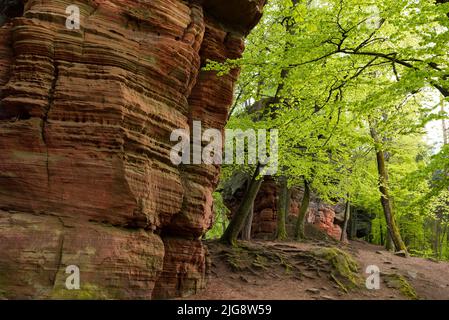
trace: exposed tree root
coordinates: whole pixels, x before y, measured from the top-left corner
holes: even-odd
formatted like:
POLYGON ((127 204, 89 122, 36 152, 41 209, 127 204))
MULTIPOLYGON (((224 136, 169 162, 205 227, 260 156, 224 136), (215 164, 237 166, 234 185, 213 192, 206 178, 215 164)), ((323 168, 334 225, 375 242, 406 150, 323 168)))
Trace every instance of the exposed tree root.
POLYGON ((219 246, 220 248, 214 248, 213 252, 220 252, 216 257, 229 266, 232 271, 238 273, 245 273, 245 272, 259 276, 266 276, 274 278, 285 277, 285 276, 300 280, 304 277, 311 279, 326 277, 330 280, 334 281, 340 290, 346 293, 350 290, 358 288, 362 282, 359 273, 359 268, 357 262, 353 259, 351 255, 335 247, 327 248, 319 248, 308 250, 304 250, 291 246, 285 245, 263 246, 256 243, 240 243, 238 247, 229 247, 213 241, 209 246, 219 246))

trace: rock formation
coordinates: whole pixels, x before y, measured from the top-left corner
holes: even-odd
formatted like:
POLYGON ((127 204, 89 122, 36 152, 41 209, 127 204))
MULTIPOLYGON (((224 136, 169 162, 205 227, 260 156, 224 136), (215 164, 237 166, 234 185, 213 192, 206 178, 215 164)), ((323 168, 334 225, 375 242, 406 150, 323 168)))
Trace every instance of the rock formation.
POLYGON ((344 209, 340 206, 332 206, 326 205, 322 203, 313 203, 308 213, 307 222, 325 233, 329 236, 336 240, 340 240, 342 232, 341 224, 343 223, 344 219, 344 209), (337 210, 339 209, 343 209, 343 210, 337 210))
POLYGON ((367 211, 366 209, 358 207, 353 207, 351 211, 351 217, 349 222, 348 231, 348 235, 350 239, 363 238, 368 241, 370 241, 372 234, 372 227, 373 221, 376 217, 375 213, 367 211))
MULTIPOLYGON (((271 239, 275 236, 277 227, 277 204, 279 191, 280 191, 276 181, 269 177, 266 177, 260 189, 254 204, 254 214, 252 226, 252 235, 254 238, 271 239)), ((316 197, 313 197, 309 206, 309 210, 307 216, 307 230, 314 228, 335 239, 340 240, 342 230, 340 225, 343 223, 344 215, 344 206, 340 205, 328 205, 324 203, 316 197)), ((245 193, 247 181, 249 177, 244 174, 236 173, 226 184, 223 191, 225 204, 230 208, 231 215, 237 210, 241 200, 245 193)), ((291 193, 289 215, 287 218, 287 231, 290 236, 293 236, 296 222, 300 209, 303 196, 303 191, 299 188, 292 188, 291 193)))
POLYGON ((123 0, 27 0, 22 15, 11 20, 0 28, 0 297, 13 298, 164 298, 190 294, 204 287, 208 254, 199 240, 212 222, 212 194, 217 182, 219 167, 202 165, 177 167, 170 162, 170 133, 176 129, 187 129, 193 120, 202 121, 203 128, 224 128, 238 70, 222 77, 200 69, 208 59, 221 61, 240 57, 244 48, 243 38, 259 20, 265 0, 157 0, 145 1, 123 0), (81 290, 66 290, 66 266, 80 267, 81 290), (72 30, 66 28, 67 7, 74 4, 80 8, 81 28, 72 30))

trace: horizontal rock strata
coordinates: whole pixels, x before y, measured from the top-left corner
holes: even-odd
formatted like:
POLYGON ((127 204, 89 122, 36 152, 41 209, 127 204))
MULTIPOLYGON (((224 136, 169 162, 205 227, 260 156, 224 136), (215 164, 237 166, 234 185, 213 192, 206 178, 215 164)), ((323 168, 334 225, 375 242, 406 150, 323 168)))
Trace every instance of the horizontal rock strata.
POLYGON ((0 29, 0 298, 166 298, 190 294, 205 287, 207 267, 207 253, 199 240, 212 222, 212 192, 216 186, 219 167, 201 165, 177 167, 170 162, 170 133, 176 129, 187 129, 193 120, 202 121, 203 127, 224 128, 238 70, 222 77, 200 69, 209 60, 221 60, 240 57, 244 48, 243 39, 260 17, 265 0, 199 1, 161 0, 142 1, 120 0, 27 0, 23 15, 8 21, 0 29), (81 290, 66 290, 66 268, 71 264, 80 268, 81 290), (66 29, 66 8, 73 4, 80 8, 81 22, 79 31, 66 29))

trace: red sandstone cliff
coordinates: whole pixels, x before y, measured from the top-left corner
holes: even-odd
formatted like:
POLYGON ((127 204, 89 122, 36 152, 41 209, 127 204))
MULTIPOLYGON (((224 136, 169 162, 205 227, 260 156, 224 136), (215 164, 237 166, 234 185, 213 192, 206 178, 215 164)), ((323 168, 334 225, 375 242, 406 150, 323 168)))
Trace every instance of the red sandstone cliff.
POLYGON ((18 17, 0 29, 0 298, 56 298, 63 297, 116 298, 163 298, 190 294, 204 287, 208 255, 199 240, 212 221, 212 192, 216 185, 219 169, 213 166, 174 166, 170 160, 170 134, 173 129, 187 128, 192 120, 201 120, 204 128, 223 128, 232 99, 234 85, 238 72, 219 78, 212 72, 200 71, 207 59, 220 60, 239 57, 243 50, 243 37, 258 21, 265 0, 156 0, 146 1, 124 0, 76 0, 81 10, 81 30, 65 29, 66 7, 74 3, 68 0, 27 0, 23 17, 18 17), (68 291, 64 288, 67 265, 78 265, 81 273, 81 290, 68 291))

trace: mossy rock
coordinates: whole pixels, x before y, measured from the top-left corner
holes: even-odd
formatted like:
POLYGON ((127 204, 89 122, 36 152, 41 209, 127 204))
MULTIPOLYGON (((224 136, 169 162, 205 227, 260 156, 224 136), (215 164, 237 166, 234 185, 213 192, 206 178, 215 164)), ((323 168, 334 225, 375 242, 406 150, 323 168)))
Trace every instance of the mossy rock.
POLYGON ((320 248, 314 252, 314 255, 319 258, 326 260, 332 267, 331 274, 331 278, 346 292, 350 289, 354 289, 360 287, 362 283, 362 279, 359 273, 359 265, 351 255, 337 248, 320 248))
POLYGON ((418 300, 419 298, 415 290, 411 284, 406 280, 404 276, 397 274, 386 274, 388 275, 384 275, 384 280, 387 286, 387 287, 396 289, 398 290, 406 297, 413 300, 418 300))
POLYGON ((65 288, 58 289, 53 292, 51 298, 58 300, 105 300, 111 298, 100 289, 97 286, 89 284, 83 284, 79 290, 69 290, 65 288))

